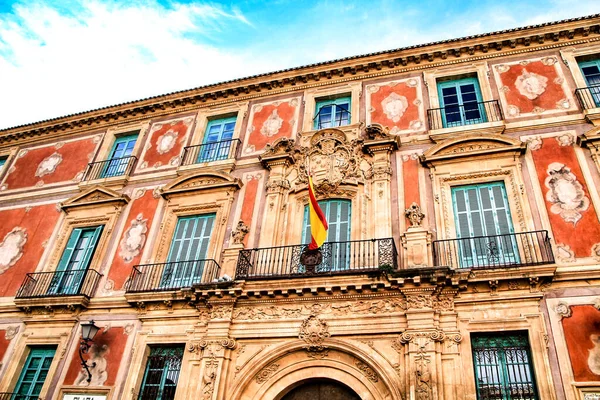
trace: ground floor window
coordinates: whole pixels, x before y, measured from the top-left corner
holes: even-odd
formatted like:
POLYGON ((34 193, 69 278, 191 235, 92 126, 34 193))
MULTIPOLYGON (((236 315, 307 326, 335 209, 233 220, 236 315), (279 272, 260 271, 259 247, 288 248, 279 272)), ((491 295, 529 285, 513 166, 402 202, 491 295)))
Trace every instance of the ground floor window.
POLYGON ((174 398, 182 362, 184 346, 154 346, 151 347, 147 362, 144 376, 138 400, 173 400, 174 398))

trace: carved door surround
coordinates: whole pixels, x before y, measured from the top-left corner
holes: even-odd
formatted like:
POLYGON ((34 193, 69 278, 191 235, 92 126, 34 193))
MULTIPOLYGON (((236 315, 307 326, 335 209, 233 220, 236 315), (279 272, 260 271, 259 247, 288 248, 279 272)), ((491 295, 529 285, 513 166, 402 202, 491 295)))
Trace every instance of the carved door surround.
POLYGON ((516 139, 500 135, 480 135, 474 134, 446 140, 428 149, 421 157, 421 162, 429 168, 433 183, 434 205, 438 239, 456 238, 456 233, 451 192, 451 188, 455 186, 500 181, 504 182, 506 189, 515 232, 522 232, 531 231, 535 229, 529 204, 525 196, 525 191, 521 169, 520 156, 525 153, 527 144, 516 139))

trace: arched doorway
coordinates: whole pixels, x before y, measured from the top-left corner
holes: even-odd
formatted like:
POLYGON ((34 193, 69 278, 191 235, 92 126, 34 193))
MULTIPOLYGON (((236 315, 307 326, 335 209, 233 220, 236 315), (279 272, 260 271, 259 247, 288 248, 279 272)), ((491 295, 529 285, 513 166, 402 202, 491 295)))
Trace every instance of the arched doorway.
POLYGON ((361 400, 359 396, 351 389, 347 386, 334 380, 326 379, 311 379, 295 387, 281 398, 281 400, 361 400))

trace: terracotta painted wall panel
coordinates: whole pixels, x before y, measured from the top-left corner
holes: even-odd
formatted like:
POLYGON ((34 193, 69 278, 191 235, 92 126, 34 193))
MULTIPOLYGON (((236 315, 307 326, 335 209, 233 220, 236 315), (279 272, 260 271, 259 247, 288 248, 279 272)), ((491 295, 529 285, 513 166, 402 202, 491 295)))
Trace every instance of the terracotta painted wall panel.
MULTIPOLYGON (((102 328, 98 333, 94 339, 94 343, 88 353, 84 358, 89 360, 88 365, 95 361, 97 366, 91 369, 92 375, 92 380, 89 386, 114 386, 128 338, 123 327, 111 327, 105 332, 102 328)), ((70 385, 87 386, 86 380, 88 375, 82 368, 80 359, 78 345, 72 356, 70 365, 65 378, 65 384, 70 385)))
POLYGON ((179 166, 181 156, 194 120, 193 116, 187 118, 153 124, 150 128, 150 133, 143 151, 140 157, 137 169, 141 171, 149 169, 168 168, 179 166))
POLYGON ((367 91, 367 96, 368 124, 377 123, 390 128, 390 134, 421 132, 425 129, 423 104, 421 90, 421 80, 417 78, 404 79, 406 80, 388 82, 380 84, 369 85, 366 87, 367 91))
POLYGON ((497 65, 494 68, 494 73, 499 90, 501 100, 506 117, 511 118, 527 115, 535 116, 552 111, 562 111, 575 109, 576 105, 571 94, 571 90, 567 85, 557 57, 546 57, 541 59, 527 60, 497 65))
MULTIPOLYGON (((243 203, 240 218, 248 227, 251 227, 255 205, 258 200, 257 197, 257 192, 259 184, 259 178, 248 179, 245 185, 245 191, 243 203)), ((247 246, 250 235, 246 235, 244 239, 244 245, 247 246)))
POLYGON ((10 342, 11 341, 6 338, 7 331, 6 333, 6 330, 0 330, 0 361, 1 363, 8 349, 10 342))
POLYGON ((0 211, 0 241, 0 278, 2 282, 0 286, 0 296, 14 296, 24 279, 26 273, 34 272, 44 251, 45 244, 50 238, 60 215, 55 205, 38 206, 0 211))
POLYGON ((135 199, 132 204, 130 209, 126 227, 119 243, 119 248, 111 265, 108 275, 108 279, 114 281, 114 288, 118 290, 122 289, 126 280, 130 275, 133 266, 139 264, 153 220, 155 215, 159 200, 159 196, 154 194, 153 189, 136 191, 135 199))
POLYGON ((286 101, 277 101, 265 104, 257 104, 252 107, 247 132, 244 140, 243 155, 248 155, 262 152, 267 144, 272 143, 276 140, 283 137, 291 138, 296 134, 300 100, 297 97, 286 101))
POLYGON ((592 248, 597 248, 596 244, 600 243, 600 225, 589 195, 589 191, 585 183, 583 174, 570 139, 566 135, 562 137, 538 139, 530 144, 540 185, 545 198, 545 202, 554 235, 554 239, 559 247, 559 258, 564 257, 571 251, 575 257, 588 257, 592 255, 592 248))
POLYGON ((75 140, 29 149, 22 149, 18 154, 16 159, 3 183, 2 188, 6 190, 37 186, 70 181, 80 181, 88 164, 93 158, 101 137, 97 136, 75 140))
POLYGON ((571 307, 572 316, 563 318, 561 322, 563 327, 566 342, 575 381, 583 382, 588 381, 600 381, 600 312, 591 305, 577 305, 571 307))
POLYGON ((414 202, 420 205, 421 204, 419 190, 420 190, 419 183, 419 178, 418 174, 420 163, 416 154, 410 155, 402 155, 402 160, 404 191, 404 204, 407 209, 414 202))

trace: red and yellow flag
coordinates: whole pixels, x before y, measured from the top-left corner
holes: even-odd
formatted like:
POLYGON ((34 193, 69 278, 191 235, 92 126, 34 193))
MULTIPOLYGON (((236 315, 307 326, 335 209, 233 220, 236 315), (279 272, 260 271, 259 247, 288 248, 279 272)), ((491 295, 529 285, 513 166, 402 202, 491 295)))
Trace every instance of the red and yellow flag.
POLYGON ((311 234, 312 240, 308 247, 311 251, 317 249, 323 245, 327 238, 328 225, 324 214, 318 203, 314 194, 314 190, 311 176, 309 172, 308 176, 309 188, 309 215, 311 227, 311 234))

